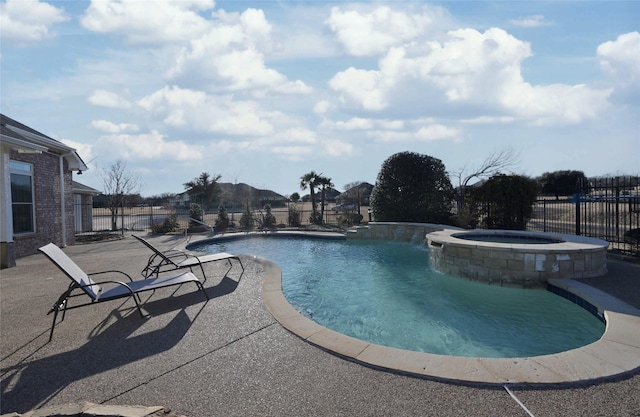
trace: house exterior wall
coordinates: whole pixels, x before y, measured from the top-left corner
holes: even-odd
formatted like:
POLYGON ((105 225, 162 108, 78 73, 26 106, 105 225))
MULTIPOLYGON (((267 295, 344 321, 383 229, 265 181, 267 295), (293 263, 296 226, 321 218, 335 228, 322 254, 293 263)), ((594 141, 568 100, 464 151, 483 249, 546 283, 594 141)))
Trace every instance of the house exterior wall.
POLYGON ((35 232, 23 234, 14 235, 15 256, 18 258, 36 253, 38 248, 51 242, 57 245, 62 245, 64 240, 62 233, 63 223, 61 213, 61 198, 60 163, 64 164, 63 170, 64 180, 64 207, 66 242, 69 246, 75 243, 73 205, 72 172, 67 169, 67 163, 61 156, 46 153, 36 154, 24 154, 12 151, 10 157, 14 160, 33 164, 33 178, 35 213, 35 232))

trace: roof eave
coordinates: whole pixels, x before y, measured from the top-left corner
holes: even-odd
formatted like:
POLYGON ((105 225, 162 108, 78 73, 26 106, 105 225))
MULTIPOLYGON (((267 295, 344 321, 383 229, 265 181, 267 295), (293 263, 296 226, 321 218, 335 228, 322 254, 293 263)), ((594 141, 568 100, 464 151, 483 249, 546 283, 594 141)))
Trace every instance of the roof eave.
POLYGON ((20 152, 44 152, 48 150, 48 147, 44 146, 31 142, 23 140, 13 137, 5 135, 0 135, 3 145, 7 145, 11 148, 16 150, 20 152))

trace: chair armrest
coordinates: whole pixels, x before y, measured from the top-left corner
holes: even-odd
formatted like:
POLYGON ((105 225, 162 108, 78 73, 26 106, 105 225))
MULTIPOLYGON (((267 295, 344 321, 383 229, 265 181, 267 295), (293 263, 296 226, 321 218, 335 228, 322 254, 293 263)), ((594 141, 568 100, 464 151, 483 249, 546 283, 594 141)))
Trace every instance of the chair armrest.
POLYGON ((175 249, 171 249, 173 250, 164 251, 163 254, 166 257, 171 259, 174 258, 179 257, 188 258, 189 256, 187 253, 181 250, 175 249))
MULTIPOLYGON (((124 275, 128 278, 130 282, 134 281, 129 274, 126 273, 122 271, 116 270, 108 270, 104 271, 94 272, 86 275, 91 276, 105 274, 112 273, 116 273, 124 275)), ((120 282, 118 281, 104 281, 107 282, 120 282)), ((101 283, 95 283, 99 285, 101 283)))

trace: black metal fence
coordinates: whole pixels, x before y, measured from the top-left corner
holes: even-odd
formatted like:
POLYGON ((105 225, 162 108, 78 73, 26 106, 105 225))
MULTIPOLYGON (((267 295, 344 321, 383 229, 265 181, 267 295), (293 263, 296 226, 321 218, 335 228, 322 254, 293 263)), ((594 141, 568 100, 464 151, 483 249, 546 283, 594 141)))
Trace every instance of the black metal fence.
MULTIPOLYGON (((151 206, 119 207, 115 211, 108 208, 95 208, 84 205, 77 205, 75 209, 76 217, 76 236, 80 237, 101 234, 124 234, 128 232, 147 232, 163 228, 164 222, 173 222, 172 231, 176 233, 184 233, 191 229, 212 230, 218 217, 217 211, 204 213, 201 223, 194 223, 190 218, 189 210, 172 207, 151 206)), ((312 211, 309 204, 297 204, 291 203, 290 206, 272 208, 272 214, 275 218, 275 227, 304 226, 311 226, 312 211), (291 218, 290 211, 295 211, 298 215, 291 218)), ((361 207, 362 218, 358 217, 355 210, 345 211, 331 210, 336 204, 330 204, 325 208, 323 216, 323 224, 333 226, 348 227, 359 221, 368 221, 368 207, 361 207)), ((227 214, 233 227, 237 230, 241 229, 242 210, 228 210, 227 214)), ((253 228, 259 228, 266 214, 265 210, 252 210, 253 228)), ((318 208, 318 214, 322 209, 318 208)))
MULTIPOLYGON (((640 177, 618 177, 620 178, 592 179, 587 187, 580 185, 578 189, 587 192, 561 197, 541 197, 536 201, 532 218, 527 225, 527 230, 580 235, 598 238, 608 241, 612 250, 640 258, 640 177)), ((119 207, 117 213, 113 213, 107 208, 97 208, 78 206, 76 210, 76 230, 79 237, 104 233, 147 232, 171 219, 175 221, 175 233, 186 233, 190 228, 189 210, 178 210, 173 207, 146 206, 142 207, 119 207)), ((272 208, 276 226, 294 226, 298 224, 290 220, 290 210, 295 209, 298 214, 299 226, 310 226, 311 211, 310 204, 293 204, 289 206, 272 208)), ((323 224, 347 228, 359 220, 354 211, 333 211, 334 204, 330 204, 324 209, 323 224)), ((217 218, 217 211, 204 214, 201 229, 206 231, 208 226, 212 232, 217 218)), ((241 210, 228 210, 228 215, 236 230, 240 229, 241 210)), ((263 210, 253 210, 254 227, 258 227, 265 214, 263 210)), ((368 211, 369 207, 364 206, 359 209, 363 224, 371 220, 368 211)))
POLYGON ((610 249, 640 258, 640 177, 617 177, 619 178, 591 179, 587 187, 580 185, 578 189, 589 190, 585 193, 577 193, 571 196, 541 198, 535 204, 533 217, 527 225, 527 230, 580 235, 602 239, 610 242, 610 249))

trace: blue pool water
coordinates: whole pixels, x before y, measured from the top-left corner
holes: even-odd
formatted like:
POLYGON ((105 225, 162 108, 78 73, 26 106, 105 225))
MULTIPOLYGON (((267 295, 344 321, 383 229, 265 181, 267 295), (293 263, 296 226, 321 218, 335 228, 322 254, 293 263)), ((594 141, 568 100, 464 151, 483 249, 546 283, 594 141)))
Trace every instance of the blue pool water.
POLYGON ((378 242, 316 239, 259 237, 224 241, 196 249, 207 252, 225 252, 263 257, 277 263, 282 270, 283 291, 289 303, 301 313, 328 328, 368 342, 409 350, 457 356, 484 357, 526 357, 554 353, 579 347, 598 340, 604 332, 604 323, 579 306, 546 290, 506 288, 469 281, 441 274, 429 268, 427 247, 399 242, 378 242))

